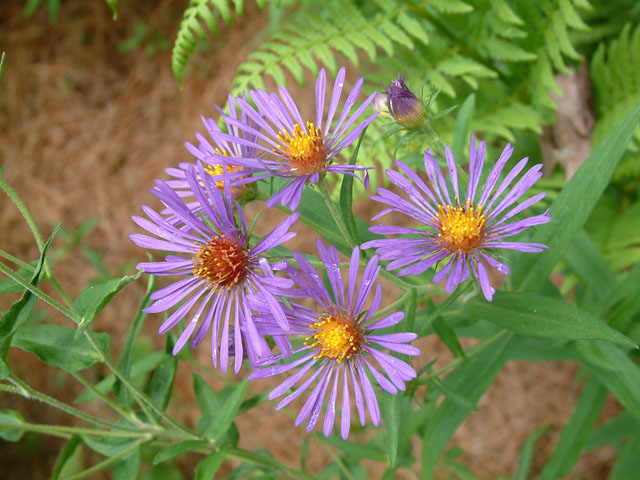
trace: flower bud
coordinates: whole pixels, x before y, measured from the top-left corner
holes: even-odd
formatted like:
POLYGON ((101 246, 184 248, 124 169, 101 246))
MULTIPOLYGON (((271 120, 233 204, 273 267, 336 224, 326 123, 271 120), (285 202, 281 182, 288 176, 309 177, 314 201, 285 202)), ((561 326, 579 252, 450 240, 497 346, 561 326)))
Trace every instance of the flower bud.
POLYGON ((388 88, 384 88, 387 94, 387 105, 389 113, 393 116, 398 123, 407 126, 411 126, 420 124, 424 122, 424 118, 425 108, 422 101, 407 87, 404 81, 404 74, 398 74, 398 79, 391 81, 388 88))

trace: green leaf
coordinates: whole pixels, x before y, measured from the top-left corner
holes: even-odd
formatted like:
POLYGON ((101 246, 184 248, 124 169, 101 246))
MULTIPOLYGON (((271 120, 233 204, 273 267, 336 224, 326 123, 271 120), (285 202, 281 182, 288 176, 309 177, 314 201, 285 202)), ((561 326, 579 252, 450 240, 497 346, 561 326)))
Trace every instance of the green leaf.
POLYGON ((148 388, 149 396, 154 403, 164 410, 169 402, 177 370, 177 361, 176 357, 170 355, 163 361, 153 375, 148 388))
POLYGON ((518 256, 518 261, 514 263, 512 271, 513 284, 520 290, 539 290, 556 264, 570 247, 573 239, 582 228, 592 210, 608 184, 615 168, 622 156, 640 120, 640 105, 629 113, 616 125, 605 139, 592 152, 551 205, 549 214, 554 221, 541 227, 531 238, 531 242, 547 244, 550 248, 540 254, 530 254, 518 256))
MULTIPOLYGON (((491 384, 496 376, 518 345, 519 339, 511 334, 507 334, 493 343, 491 347, 466 360, 444 379, 444 384, 451 390, 464 397, 471 402, 477 402, 491 384)), ((427 421, 423 436, 422 455, 422 478, 432 478, 439 458, 446 447, 451 437, 458 427, 472 410, 462 407, 447 397, 427 421)))
POLYGON ((576 407, 568 423, 563 430, 559 440, 550 459, 541 472, 541 480, 551 480, 566 476, 570 471, 578 457, 581 449, 597 420, 607 394, 607 389, 596 380, 590 380, 581 394, 576 407))
POLYGON ((470 137, 471 127, 471 120, 473 116, 475 108, 475 93, 471 93, 462 104, 458 112, 454 130, 452 148, 452 153, 457 162, 460 162, 463 157, 463 151, 466 144, 470 137))
POLYGON ((384 420, 387 428, 386 442, 387 450, 388 465, 393 468, 396 464, 398 449, 399 432, 400 426, 403 398, 401 394, 396 394, 394 395, 388 394, 383 397, 384 407, 382 414, 384 420))
MULTIPOLYGON (((75 329, 53 325, 37 324, 23 327, 14 336, 12 344, 21 349, 35 354, 46 363, 63 369, 69 372, 75 372, 95 364, 101 359, 86 338, 75 340, 75 329)), ((111 338, 107 333, 98 333, 93 335, 101 349, 105 351, 109 349, 111 338)))
POLYGON ((609 444, 614 444, 622 442, 626 438, 636 435, 640 430, 640 421, 627 412, 624 412, 609 420, 593 430, 585 442, 582 451, 584 452, 609 444))
POLYGON ((134 438, 116 437, 95 437, 88 435, 80 435, 85 444, 95 451, 107 457, 113 457, 119 454, 128 448, 139 439, 134 438))
POLYGON ((608 389, 618 400, 626 410, 640 420, 640 369, 621 348, 612 344, 593 342, 578 342, 577 350, 584 364, 592 375, 605 385, 608 389))
MULTIPOLYGON (((21 292, 25 290, 25 288, 11 278, 7 278, 0 281, 0 295, 21 292)), ((29 264, 32 268, 21 268, 14 273, 18 276, 27 282, 31 281, 32 276, 37 264, 37 260, 29 264)))
POLYGON ((211 443, 207 440, 188 440, 178 444, 172 445, 158 452, 154 457, 152 463, 156 465, 188 452, 207 446, 211 446, 211 443))
POLYGON ((457 359, 465 356, 464 350, 460 344, 455 332, 443 318, 442 316, 438 316, 432 323, 431 325, 438 336, 457 359))
POLYGON ((77 329, 76 338, 79 338, 96 317, 120 290, 133 281, 140 277, 142 270, 133 275, 100 283, 96 285, 90 286, 81 291, 73 305, 72 310, 82 319, 77 329))
POLYGON ((138 478, 140 467, 140 447, 138 447, 134 450, 123 459, 118 462, 115 467, 113 473, 112 480, 133 480, 138 478))
POLYGON ((551 430, 552 426, 542 426, 535 430, 527 439, 520 453, 516 478, 516 480, 527 480, 529 478, 529 473, 534 452, 534 448, 537 441, 541 436, 551 430))
POLYGON ((204 379, 199 374, 193 373, 193 386, 194 392, 200 411, 204 414, 212 412, 216 412, 219 407, 219 403, 214 392, 204 379))
MULTIPOLYGON (((22 425, 25 423, 22 415, 20 412, 8 409, 0 410, 0 424, 9 425, 22 425)), ((8 427, 0 427, 0 437, 7 441, 16 442, 20 440, 24 433, 24 429, 12 429, 8 427)))
POLYGON ((223 446, 217 451, 212 453, 200 461, 196 467, 195 470, 194 480, 209 480, 214 479, 216 473, 223 462, 226 456, 228 448, 227 446, 223 446))
MULTIPOLYGON (((0 323, 0 379, 6 378, 10 372, 6 362, 12 339, 16 332, 26 323, 38 298, 30 291, 25 291, 21 298, 11 306, 9 310, 4 314, 0 323)), ((38 286, 44 274, 44 269, 47 252, 61 225, 57 225, 42 249, 41 255, 30 280, 31 285, 38 286)))
POLYGON ((4 62, 5 57, 5 53, 4 50, 0 56, 0 78, 2 74, 2 70, 4 62))
POLYGON ((246 393, 248 383, 248 379, 245 378, 244 380, 233 386, 230 394, 216 413, 215 419, 204 434, 209 439, 215 440, 221 437, 229 429, 246 393))
POLYGON ((609 326, 594 315, 557 299, 529 293, 516 294, 498 291, 495 295, 492 302, 480 301, 472 301, 467 304, 468 314, 476 318, 481 318, 502 327, 523 335, 553 339, 580 340, 601 340, 631 347, 637 347, 635 343, 625 335, 609 326))
POLYGON ((118 0, 106 0, 106 2, 110 8, 113 14, 113 20, 116 20, 118 15, 117 10, 117 8, 118 0))
MULTIPOLYGON (((342 217, 349 232, 357 244, 360 244, 354 215, 352 205, 353 198, 352 194, 353 182, 353 177, 349 175, 343 175, 340 193, 340 206, 342 217)), ((358 153, 367 128, 365 128, 361 134, 351 159, 350 165, 355 165, 356 163, 358 153)))
POLYGON ((616 463, 607 480, 627 480, 632 478, 636 478, 640 469, 640 457, 638 453, 640 450, 640 435, 636 435, 629 443, 625 445, 619 455, 616 463))
POLYGON ((333 445, 338 448, 342 455, 348 456, 350 459, 355 460, 368 459, 383 462, 386 460, 387 456, 377 445, 357 443, 356 442, 346 441, 335 435, 324 438, 325 442, 333 445))
POLYGON ((63 472, 64 468, 67 463, 73 456, 76 451, 78 446, 81 445, 82 441, 80 437, 76 435, 72 436, 60 452, 56 461, 51 478, 51 480, 58 480, 63 472))

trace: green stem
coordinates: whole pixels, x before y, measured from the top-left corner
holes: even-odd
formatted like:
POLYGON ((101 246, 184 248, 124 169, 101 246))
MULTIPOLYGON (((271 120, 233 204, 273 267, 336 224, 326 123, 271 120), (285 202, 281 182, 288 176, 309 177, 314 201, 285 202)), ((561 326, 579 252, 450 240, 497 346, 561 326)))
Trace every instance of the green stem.
POLYGON ((21 268, 28 270, 32 272, 34 271, 34 267, 28 263, 27 263, 3 250, 0 249, 0 257, 2 257, 17 265, 21 268))
POLYGON ((136 425, 141 428, 145 428, 149 426, 138 419, 132 412, 128 412, 114 402, 101 392, 81 375, 71 371, 71 375, 80 383, 85 387, 92 392, 116 412, 136 425))
MULTIPOLYGON (((161 418, 174 427, 193 438, 198 438, 195 434, 185 427, 181 425, 154 404, 152 400, 150 399, 133 384, 129 380, 111 360, 96 342, 91 331, 87 329, 84 334, 100 357, 100 359, 121 381, 132 393, 142 408, 146 410, 145 404, 152 410, 158 414, 161 418)), ((0 263, 0 272, 4 273, 18 283, 36 295, 73 321, 78 326, 82 321, 73 311, 55 300, 33 285, 16 275, 12 270, 0 263)))
POLYGON ((36 390, 13 375, 10 375, 9 379, 16 387, 4 384, 0 384, 0 391, 4 391, 22 396, 29 399, 34 399, 40 401, 90 423, 107 428, 135 432, 137 429, 116 425, 81 411, 67 404, 36 390))
POLYGON ((143 438, 135 442, 127 448, 113 456, 106 459, 90 468, 85 470, 65 479, 66 480, 76 480, 84 478, 92 474, 102 470, 107 467, 125 457, 136 449, 149 439, 143 438))
POLYGON ((324 437, 314 432, 314 437, 318 442, 323 449, 328 453, 333 460, 339 467, 342 471, 348 480, 355 480, 353 476, 339 456, 335 453, 333 449, 328 446, 325 442, 324 437))
POLYGON ((374 319, 381 317, 396 309, 398 306, 403 304, 412 292, 412 289, 408 289, 403 292, 398 299, 384 308, 377 311, 371 318, 374 319))
POLYGON ((103 430, 80 427, 76 427, 57 425, 36 424, 24 423, 9 424, 5 423, 0 423, 0 430, 21 430, 58 436, 65 435, 87 435, 101 437, 130 438, 136 438, 149 433, 139 430, 134 432, 118 431, 103 430))
MULTIPOLYGON (((2 169, 0 169, 0 186, 11 200, 22 215, 32 232, 39 250, 41 253, 44 246, 43 238, 32 216, 26 206, 9 184, 5 180, 2 169)), ((54 277, 48 261, 46 258, 44 266, 47 276, 54 287, 63 298, 67 304, 72 304, 72 302, 54 277)))
POLYGON ((228 452, 229 457, 248 462, 258 465, 278 470, 297 480, 313 480, 317 478, 304 472, 290 467, 272 458, 266 457, 259 454, 236 447, 229 447, 228 452))
POLYGON ((320 178, 319 182, 316 184, 317 188, 329 210, 342 235, 347 242, 347 243, 351 248, 355 248, 357 245, 351 234, 347 228, 343 218, 337 210, 328 190, 324 178, 320 178))
POLYGON ((493 336, 468 350, 470 350, 465 357, 457 359, 437 371, 420 378, 417 382, 417 384, 427 384, 429 379, 434 377, 438 377, 457 366, 457 365, 478 354, 487 347, 507 334, 512 332, 506 330, 502 330, 493 336))

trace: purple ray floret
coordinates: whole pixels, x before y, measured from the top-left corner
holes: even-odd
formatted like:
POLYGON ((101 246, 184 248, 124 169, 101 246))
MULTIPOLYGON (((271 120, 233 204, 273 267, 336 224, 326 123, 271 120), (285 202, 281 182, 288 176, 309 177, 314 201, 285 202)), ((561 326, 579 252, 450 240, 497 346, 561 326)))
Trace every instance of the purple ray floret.
MULTIPOLYGON (((299 288, 318 305, 315 310, 291 302, 291 308, 284 307, 290 326, 289 334, 298 334, 307 337, 304 346, 292 352, 293 356, 286 358, 286 352, 258 362, 264 367, 251 373, 249 379, 265 378, 288 372, 293 373, 269 394, 269 398, 274 399, 286 394, 275 409, 281 409, 310 388, 311 392, 295 421, 296 426, 306 421, 307 432, 313 430, 318 421, 327 397, 323 427, 324 436, 330 435, 336 422, 336 405, 341 408, 340 429, 343 438, 348 438, 351 418, 351 394, 353 394, 360 422, 365 425, 365 404, 373 425, 379 425, 380 410, 370 375, 383 390, 394 394, 405 389, 405 383, 417 377, 414 369, 404 361, 384 351, 388 350, 411 356, 419 355, 421 351, 407 343, 417 338, 415 333, 375 333, 398 323, 404 318, 404 312, 396 312, 371 322, 380 305, 382 294, 380 285, 375 282, 380 269, 377 256, 373 256, 364 269, 362 279, 358 282, 360 251, 357 247, 353 250, 347 278, 343 280, 338 253, 333 246, 326 247, 319 239, 317 245, 320 259, 325 264, 331 292, 325 286, 318 273, 305 257, 294 252, 294 257, 300 268, 288 267, 287 271, 299 288), (368 309, 364 307, 375 287, 375 293, 368 309)), ((264 300, 251 298, 257 310, 265 312, 255 318, 259 332, 281 340, 284 334, 268 312, 264 300)))
POLYGON ((219 189, 214 179, 205 173, 202 162, 185 170, 185 180, 200 206, 200 213, 196 214, 166 182, 158 181, 151 191, 165 206, 177 225, 148 207, 142 206, 148 218, 133 216, 134 222, 152 235, 130 234, 132 241, 142 248, 172 252, 163 261, 139 263, 137 268, 154 275, 175 275, 179 277, 175 282, 153 293, 150 297, 154 302, 143 311, 151 313, 164 312, 181 303, 160 327, 159 333, 165 333, 176 326, 181 320, 185 320, 185 328, 173 350, 174 356, 190 338, 192 349, 200 344, 207 333, 211 331, 213 364, 225 373, 231 356, 235 356, 234 370, 238 373, 245 353, 253 365, 260 357, 272 355, 265 340, 257 331, 247 300, 248 295, 257 294, 266 300, 271 315, 285 332, 288 328, 288 321, 276 297, 287 293, 294 283, 290 280, 274 276, 273 267, 263 256, 268 250, 293 238, 296 234, 288 230, 298 218, 297 212, 290 216, 251 248, 242 209, 233 201, 229 182, 224 182, 223 190, 219 189), (239 221, 234 216, 234 203, 239 221))
POLYGON ((294 100, 285 87, 279 87, 278 94, 257 90, 249 93, 257 108, 253 108, 245 99, 236 99, 237 104, 249 121, 244 122, 235 118, 225 117, 226 123, 244 135, 217 133, 214 138, 251 149, 256 155, 239 158, 222 156, 214 152, 212 162, 241 167, 262 173, 246 178, 246 181, 254 181, 261 178, 276 177, 292 180, 266 202, 269 209, 279 203, 295 210, 299 204, 303 188, 308 181, 314 184, 328 171, 357 177, 357 172, 363 172, 365 183, 368 184, 367 167, 334 163, 339 152, 356 140, 376 116, 377 112, 362 120, 358 120, 376 95, 374 91, 359 107, 355 108, 356 101, 362 89, 363 79, 358 80, 348 95, 344 105, 340 106, 345 78, 345 68, 341 67, 338 73, 330 97, 328 110, 325 116, 325 106, 327 81, 324 68, 318 75, 315 92, 316 111, 315 118, 303 118, 294 100))
POLYGON ((541 176, 541 164, 533 166, 516 181, 517 177, 527 164, 527 158, 521 160, 499 181, 513 150, 508 143, 482 186, 480 182, 485 154, 485 141, 477 145, 472 135, 470 145, 469 180, 465 199, 459 190, 457 166, 449 147, 445 147, 447 168, 452 192, 430 150, 425 150, 424 161, 427 178, 426 182, 405 163, 395 160, 399 171, 388 169, 386 173, 391 183, 404 192, 407 198, 380 187, 371 199, 390 206, 376 215, 372 221, 393 210, 411 217, 421 225, 416 228, 378 225, 370 228, 371 232, 386 235, 411 234, 411 238, 378 239, 362 244, 362 249, 375 248, 381 260, 390 261, 387 270, 399 269, 398 276, 418 275, 440 262, 445 261, 443 267, 435 274, 433 281, 437 283, 446 278, 445 292, 450 293, 472 274, 478 279, 485 297, 490 301, 495 291, 489 280, 487 265, 506 275, 510 269, 494 257, 494 252, 500 249, 510 249, 525 252, 540 252, 547 245, 505 240, 533 226, 551 222, 548 212, 516 220, 513 218, 543 198, 547 192, 537 194, 520 203, 515 204, 541 176))

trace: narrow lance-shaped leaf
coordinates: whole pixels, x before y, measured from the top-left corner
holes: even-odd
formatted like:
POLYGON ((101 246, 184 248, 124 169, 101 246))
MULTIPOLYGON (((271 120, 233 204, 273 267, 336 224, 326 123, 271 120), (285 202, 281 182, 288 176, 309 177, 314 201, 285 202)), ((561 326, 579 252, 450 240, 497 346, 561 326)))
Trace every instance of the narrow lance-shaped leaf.
POLYGON ((548 425, 537 428, 529 437, 528 437, 520 452, 517 474, 516 475, 516 480, 527 480, 529 477, 529 473, 534 454, 534 448, 536 443, 541 436, 550 431, 552 427, 548 425))
POLYGON ((114 279, 91 286, 83 290, 78 296, 72 307, 73 312, 81 318, 81 322, 77 328, 76 338, 79 338, 89 325, 120 290, 133 281, 140 277, 143 271, 138 271, 136 274, 118 279, 114 279))
POLYGON ((470 137, 471 127, 471 122, 475 108, 475 93, 471 93, 462 104, 458 113, 454 129, 452 148, 452 153, 455 159, 459 160, 464 157, 463 150, 467 141, 470 137))
POLYGON ((555 265, 562 257, 570 246, 572 240, 583 226, 601 195, 608 184, 615 168, 622 156, 640 120, 640 105, 629 112, 612 130, 604 140, 592 152, 551 205, 550 214, 553 221, 538 230, 531 239, 532 242, 547 244, 550 248, 540 254, 532 255, 522 255, 513 266, 512 273, 513 283, 518 290, 539 290, 555 265))
POLYGON ((195 468, 194 480, 209 480, 215 478, 216 473, 222 464, 226 456, 228 448, 227 446, 223 446, 217 451, 202 459, 195 468))
POLYGON ((581 448, 595 424, 604 403, 607 393, 606 388, 596 380, 590 380, 587 384, 569 421, 563 430, 560 438, 549 461, 541 473, 541 480, 551 480, 564 477, 569 473, 580 453, 581 448))
POLYGON ((610 327, 597 317, 590 313, 573 306, 561 300, 528 293, 517 294, 502 292, 496 292, 492 302, 478 301, 469 302, 467 306, 469 314, 474 317, 483 319, 520 334, 556 340, 560 339, 573 340, 600 340, 636 348, 636 343, 620 332, 610 327))
MULTIPOLYGON (((361 243, 359 239, 355 218, 353 212, 352 204, 353 198, 352 194, 353 184, 353 177, 349 175, 343 175, 340 193, 340 206, 342 217, 349 232, 357 244, 361 243)), ((367 129, 366 127, 361 134, 352 156, 350 163, 350 165, 355 165, 361 144, 367 129)))
POLYGON ((401 417, 401 412, 403 401, 403 397, 400 393, 395 395, 389 394, 385 394, 383 400, 385 408, 382 411, 382 415, 386 425, 387 431, 386 439, 388 463, 391 468, 395 467, 398 453, 398 449, 399 433, 401 417))
MULTIPOLYGON (((38 298, 31 291, 25 291, 20 300, 14 303, 3 317, 0 323, 0 380, 8 377, 9 373, 9 369, 6 362, 12 339, 16 331, 26 323, 38 298)), ((40 258, 36 266, 30 281, 31 285, 38 286, 44 274, 44 269, 47 252, 61 225, 57 225, 54 229, 51 235, 43 247, 40 258)))

